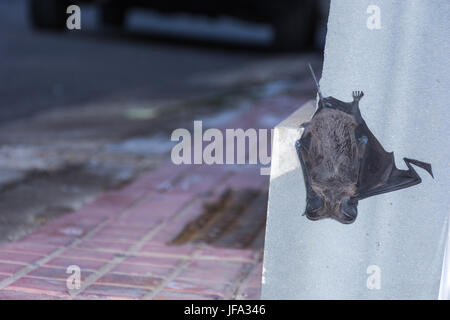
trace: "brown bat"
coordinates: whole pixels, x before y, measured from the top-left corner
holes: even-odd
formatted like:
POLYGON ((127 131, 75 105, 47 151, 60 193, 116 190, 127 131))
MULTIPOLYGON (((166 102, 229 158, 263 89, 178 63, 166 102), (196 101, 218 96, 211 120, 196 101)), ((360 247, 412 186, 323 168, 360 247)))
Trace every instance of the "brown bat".
POLYGON ((433 177, 431 164, 416 160, 403 158, 409 170, 396 169, 393 152, 386 152, 380 143, 372 133, 363 119, 359 107, 359 101, 364 95, 362 91, 353 91, 353 102, 344 102, 332 97, 323 97, 311 66, 309 66, 318 90, 319 100, 318 107, 310 121, 301 125, 304 129, 300 139, 296 141, 295 147, 302 167, 307 195, 305 214, 309 220, 318 220, 324 218, 331 218, 345 224, 353 223, 357 216, 357 206, 359 200, 376 195, 409 187, 421 183, 421 179, 411 164, 424 169, 433 177))

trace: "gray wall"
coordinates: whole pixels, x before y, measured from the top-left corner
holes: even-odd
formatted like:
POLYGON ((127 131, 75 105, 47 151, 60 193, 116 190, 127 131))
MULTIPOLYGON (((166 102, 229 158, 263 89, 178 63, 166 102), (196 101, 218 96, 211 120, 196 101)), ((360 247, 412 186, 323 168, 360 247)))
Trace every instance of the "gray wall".
MULTIPOLYGON (((312 298, 385 299, 394 298, 429 299, 438 297, 442 263, 448 228, 450 176, 449 170, 450 78, 450 1, 415 0, 393 1, 336 0, 331 2, 322 78, 320 82, 324 95, 350 102, 352 90, 363 90, 365 94, 360 103, 361 111, 369 127, 387 151, 394 151, 397 168, 407 169, 401 158, 406 157, 432 163, 434 180, 424 170, 417 169, 423 180, 420 185, 362 200, 359 205, 359 217, 353 225, 345 225, 329 220, 312 222, 301 216, 305 206, 305 194, 302 176, 298 167, 290 171, 272 167, 272 172, 284 172, 271 176, 262 297, 270 299, 307 299, 312 298), (371 290, 365 285, 369 276, 366 272, 369 265, 377 265, 381 271, 381 288, 371 290), (369 4, 380 7, 381 29, 368 29, 367 24, 369 4)), ((276 153, 280 149, 274 145, 272 166, 283 166, 282 157, 276 153)), ((293 132, 295 126, 289 129, 283 126, 280 132, 293 132)), ((280 140, 275 142, 291 146, 293 142, 280 140)))

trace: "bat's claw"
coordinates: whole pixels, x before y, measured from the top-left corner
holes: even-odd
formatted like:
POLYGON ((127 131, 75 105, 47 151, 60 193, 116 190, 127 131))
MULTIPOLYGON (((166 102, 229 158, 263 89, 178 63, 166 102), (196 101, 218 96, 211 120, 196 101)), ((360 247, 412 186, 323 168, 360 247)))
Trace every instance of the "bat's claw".
POLYGON ((364 95, 363 91, 353 91, 352 94, 354 101, 359 101, 364 95))

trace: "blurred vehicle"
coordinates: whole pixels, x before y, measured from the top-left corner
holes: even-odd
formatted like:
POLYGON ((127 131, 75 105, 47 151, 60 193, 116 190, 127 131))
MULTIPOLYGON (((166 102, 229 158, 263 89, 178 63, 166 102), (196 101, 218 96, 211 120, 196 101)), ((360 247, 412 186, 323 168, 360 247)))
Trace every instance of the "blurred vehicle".
POLYGON ((271 0, 224 0, 208 1, 204 0, 190 1, 164 0, 132 0, 128 1, 122 0, 77 0, 73 1, 63 0, 29 0, 29 10, 31 22, 34 27, 42 29, 64 29, 67 15, 66 11, 67 5, 88 2, 100 5, 100 19, 102 24, 109 27, 123 28, 125 24, 127 12, 130 8, 142 8, 154 10, 163 13, 185 13, 197 15, 205 15, 213 17, 224 16, 229 16, 256 23, 263 23, 272 25, 274 32, 274 45, 277 49, 286 50, 304 49, 312 46, 320 15, 320 1, 314 0, 281 0, 277 1, 271 0))

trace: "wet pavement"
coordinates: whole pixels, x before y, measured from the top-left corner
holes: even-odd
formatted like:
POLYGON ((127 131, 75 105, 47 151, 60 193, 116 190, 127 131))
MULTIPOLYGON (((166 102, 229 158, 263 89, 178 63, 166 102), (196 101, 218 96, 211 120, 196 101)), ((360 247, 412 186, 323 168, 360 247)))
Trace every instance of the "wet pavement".
MULTIPOLYGON (((107 191, 84 203, 79 209, 54 219, 17 241, 0 245, 0 299, 258 299, 260 294, 263 243, 268 186, 268 176, 260 175, 260 165, 175 165, 166 160, 157 164, 153 170, 143 172, 132 182, 117 190, 107 191), (81 287, 75 291, 67 287, 66 268, 75 265, 81 269, 81 287)), ((223 129, 237 124, 242 128, 271 127, 267 119, 278 122, 307 101, 311 94, 295 95, 291 93, 265 99, 250 106, 237 118, 229 119, 222 124, 223 129), (278 108, 274 114, 273 105, 278 108)))

